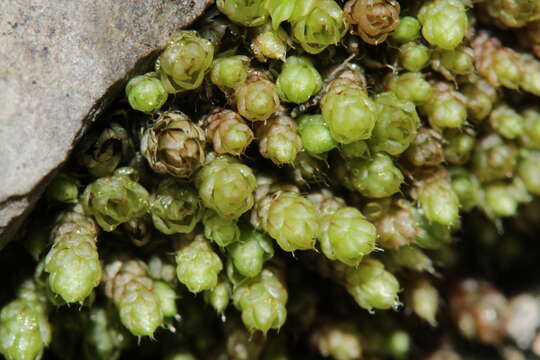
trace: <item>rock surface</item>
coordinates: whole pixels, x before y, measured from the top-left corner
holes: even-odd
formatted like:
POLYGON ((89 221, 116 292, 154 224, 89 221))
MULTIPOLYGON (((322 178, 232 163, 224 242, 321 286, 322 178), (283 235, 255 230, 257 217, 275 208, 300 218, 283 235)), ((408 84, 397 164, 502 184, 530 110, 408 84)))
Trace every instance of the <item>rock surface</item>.
POLYGON ((0 249, 16 234, 24 219, 54 173, 65 160, 81 135, 112 99, 120 94, 127 78, 147 66, 150 55, 165 44, 170 33, 189 24, 207 7, 209 0, 108 0, 86 1, 60 0, 5 0, 0 2, 0 249))

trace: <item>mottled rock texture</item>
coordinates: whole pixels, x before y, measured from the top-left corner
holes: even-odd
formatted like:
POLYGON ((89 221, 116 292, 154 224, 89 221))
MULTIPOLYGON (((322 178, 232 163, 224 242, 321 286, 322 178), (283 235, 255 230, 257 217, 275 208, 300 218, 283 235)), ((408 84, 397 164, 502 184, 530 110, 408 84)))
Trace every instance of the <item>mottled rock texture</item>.
POLYGON ((65 160, 86 129, 112 100, 121 93, 127 77, 148 67, 153 54, 163 46, 172 32, 191 23, 207 7, 209 0, 100 0, 84 1, 62 0, 1 0, 0 5, 0 249, 17 233, 25 217, 41 194, 46 184, 65 160))

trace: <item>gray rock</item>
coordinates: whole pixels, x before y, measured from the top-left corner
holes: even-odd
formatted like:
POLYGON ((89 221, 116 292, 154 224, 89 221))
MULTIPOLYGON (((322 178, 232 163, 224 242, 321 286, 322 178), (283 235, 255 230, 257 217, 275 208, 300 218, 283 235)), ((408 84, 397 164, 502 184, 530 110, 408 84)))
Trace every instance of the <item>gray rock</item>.
POLYGON ((172 32, 191 23, 208 5, 211 0, 109 0, 87 1, 59 0, 0 0, 0 249, 13 237, 52 176, 63 163, 83 133, 114 97, 120 94, 127 78, 143 69, 154 52, 163 46, 172 32))

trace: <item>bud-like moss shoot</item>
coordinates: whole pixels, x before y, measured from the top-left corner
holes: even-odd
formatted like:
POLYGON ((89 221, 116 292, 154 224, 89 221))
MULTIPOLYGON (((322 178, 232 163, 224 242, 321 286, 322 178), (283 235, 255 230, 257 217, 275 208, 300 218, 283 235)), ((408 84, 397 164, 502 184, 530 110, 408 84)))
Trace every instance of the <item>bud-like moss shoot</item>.
POLYGON ((340 143, 347 144, 359 140, 364 140, 370 137, 375 125, 376 117, 376 108, 374 103, 358 83, 348 79, 337 79, 332 82, 321 100, 321 108, 323 117, 327 124, 331 132, 333 138, 340 143))
POLYGON ((421 25, 419 21, 415 17, 409 16, 404 16, 399 19, 399 23, 396 29, 391 35, 391 39, 399 43, 405 43, 416 40, 420 35, 421 25))
POLYGON ((521 115, 516 112, 516 111, 506 104, 500 104, 494 108, 489 117, 489 122, 493 129, 499 134, 504 137, 508 139, 514 139, 520 136, 523 132, 523 125, 524 121, 521 115))
POLYGON ((267 13, 264 7, 264 0, 218 0, 216 4, 221 13, 225 14, 231 21, 247 27, 252 27, 264 24, 267 16, 267 13))
POLYGON ((142 75, 136 76, 127 83, 125 91, 126 92, 126 96, 131 107, 136 110, 146 113, 153 113, 159 110, 167 100, 168 94, 160 80, 157 74, 152 72, 142 75))
POLYGON ((282 68, 281 72, 277 79, 276 83, 281 100, 285 102, 291 102, 299 104, 308 101, 311 96, 316 94, 322 88, 323 82, 322 78, 310 59, 306 57, 290 56, 286 61, 282 68))
POLYGON ((428 65, 431 59, 431 53, 430 49, 426 46, 418 42, 410 42, 402 45, 399 49, 399 58, 403 67, 408 71, 415 72, 419 72, 428 65))
POLYGON ((201 37, 194 31, 181 30, 172 35, 167 46, 160 56, 156 65, 156 70, 160 73, 161 81, 168 93, 176 93, 180 91, 191 90, 198 88, 201 85, 206 73, 212 64, 214 53, 214 47, 209 41, 201 37))
POLYGON ((433 93, 433 86, 425 79, 425 75, 421 73, 416 73, 408 72, 398 75, 390 74, 385 81, 387 89, 395 93, 400 99, 410 101, 417 105, 421 105, 427 102, 431 97, 433 93))
POLYGON ((237 88, 234 95, 238 113, 248 120, 253 121, 262 121, 266 120, 275 112, 279 109, 280 102, 276 85, 267 79, 261 78, 253 78, 248 80, 237 88))
POLYGON ((321 52, 330 45, 334 45, 338 43, 348 30, 348 26, 343 11, 338 3, 333 0, 320 0, 316 1, 308 0, 300 0, 295 4, 295 8, 289 20, 292 25, 292 33, 294 37, 300 44, 305 51, 311 54, 317 54, 321 52))
POLYGON ((337 146, 337 142, 332 137, 328 127, 321 114, 316 114, 310 115, 306 114, 301 116, 298 120, 298 130, 304 149, 310 153, 316 155, 324 154, 337 146))
POLYGON ((465 6, 462 0, 430 0, 422 4, 418 14, 418 19, 422 24, 422 33, 424 37, 429 43, 442 49, 452 50, 460 44, 465 36, 469 25, 465 6))
POLYGON ((210 75, 210 81, 217 86, 223 89, 234 89, 241 85, 246 79, 248 75, 249 59, 248 57, 240 55, 221 57, 214 60, 210 75))
POLYGON ((254 200, 253 195, 256 185, 256 179, 251 169, 247 166, 228 156, 221 155, 217 157, 206 165, 196 174, 195 183, 201 198, 205 206, 216 211, 221 216, 227 219, 235 219, 239 217, 253 206, 254 200))
POLYGON ((218 276, 223 267, 220 257, 214 251, 209 241, 201 235, 197 235, 193 240, 184 239, 176 253, 175 257, 177 266, 176 271, 178 280, 187 287, 190 292, 194 293, 198 293, 205 290, 210 290, 214 289, 218 282, 218 276))

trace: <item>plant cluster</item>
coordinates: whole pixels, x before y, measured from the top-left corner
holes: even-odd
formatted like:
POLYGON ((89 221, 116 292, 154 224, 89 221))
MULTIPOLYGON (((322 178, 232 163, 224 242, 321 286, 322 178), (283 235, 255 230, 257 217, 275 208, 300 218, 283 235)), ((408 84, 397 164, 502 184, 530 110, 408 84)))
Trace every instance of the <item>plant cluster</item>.
POLYGON ((498 352, 504 359, 522 359, 527 350, 540 355, 540 302, 529 293, 511 297, 500 279, 528 261, 536 246, 524 247, 540 222, 540 60, 540 2, 529 0, 350 0, 343 4, 332 0, 219 0, 191 29, 174 32, 151 71, 128 80, 123 97, 98 121, 48 188, 23 239, 0 254, 12 258, 1 266, 17 266, 12 294, 0 295, 0 353, 9 360, 39 360, 46 351, 59 359, 161 358, 170 360, 401 359, 479 359, 459 349, 464 338, 481 345, 479 352, 498 352), (494 271, 483 271, 484 258, 494 271), (434 340, 426 345, 425 333, 434 340))

